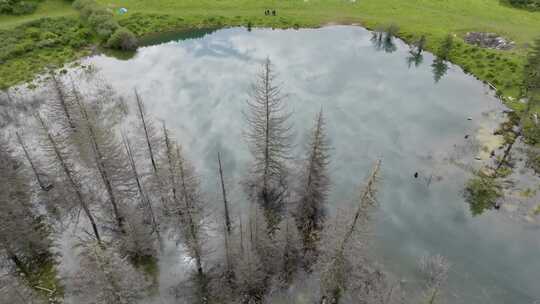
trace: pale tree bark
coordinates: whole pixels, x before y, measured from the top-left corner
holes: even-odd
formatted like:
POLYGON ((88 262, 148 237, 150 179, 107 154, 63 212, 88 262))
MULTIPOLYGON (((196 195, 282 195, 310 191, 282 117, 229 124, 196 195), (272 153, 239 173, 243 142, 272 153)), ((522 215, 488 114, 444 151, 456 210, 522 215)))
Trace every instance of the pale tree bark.
POLYGON ((22 137, 19 132, 16 132, 16 136, 19 144, 23 150, 25 157, 30 165, 31 168, 38 183, 38 184, 43 191, 48 191, 54 186, 51 184, 47 183, 47 184, 43 181, 35 163, 32 159, 30 155, 22 137))
MULTIPOLYGON (((347 288, 354 270, 364 254, 361 250, 354 247, 358 245, 359 240, 354 238, 359 238, 368 228, 371 216, 370 213, 377 207, 376 194, 376 186, 379 174, 381 161, 377 160, 374 166, 359 197, 359 203, 352 219, 345 222, 342 227, 335 227, 335 232, 326 238, 331 243, 327 245, 325 256, 323 256, 319 266, 321 274, 321 294, 320 303, 329 303, 338 304, 347 288)), ((363 243, 367 240, 361 240, 363 243)))
POLYGON ((302 235, 305 266, 308 270, 315 257, 318 243, 326 214, 326 203, 330 187, 330 179, 328 173, 331 146, 327 137, 326 130, 326 124, 321 110, 316 117, 315 124, 311 132, 300 180, 299 199, 295 215, 297 225, 302 235))
POLYGON ((159 223, 158 222, 150 200, 144 188, 141 177, 137 169, 136 163, 130 141, 125 134, 122 134, 124 147, 128 158, 133 177, 135 180, 140 199, 141 199, 141 205, 146 211, 150 219, 154 234, 155 233, 160 246, 162 246, 162 241, 159 223))
POLYGON ((52 149, 56 158, 56 159, 68 182, 75 194, 78 202, 91 224, 94 235, 101 244, 101 238, 98 229, 96 221, 87 203, 84 198, 80 185, 76 180, 74 170, 73 172, 72 166, 67 163, 67 160, 64 155, 54 137, 50 131, 49 128, 41 116, 38 114, 36 117, 46 135, 48 143, 52 149))
POLYGON ((88 112, 85 106, 82 102, 76 90, 73 91, 76 97, 76 101, 80 111, 81 116, 87 130, 87 137, 91 144, 91 148, 95 165, 96 166, 108 196, 109 201, 111 205, 118 229, 121 233, 125 233, 124 220, 123 216, 120 214, 120 210, 112 183, 112 179, 108 171, 107 166, 105 163, 106 157, 103 152, 103 148, 101 147, 97 132, 98 132, 97 127, 93 121, 89 116, 88 112))
POLYGON ((286 109, 285 97, 281 92, 280 87, 275 84, 276 78, 271 62, 268 58, 263 65, 262 71, 258 74, 255 82, 252 87, 250 98, 247 102, 247 109, 245 116, 249 127, 246 133, 246 137, 254 160, 253 168, 247 184, 248 193, 253 201, 258 202, 262 206, 269 225, 269 233, 273 234, 280 221, 288 190, 287 181, 287 172, 286 163, 289 158, 291 146, 291 126, 289 122, 291 114, 286 109))
POLYGON ((230 234, 232 230, 231 221, 229 211, 229 203, 228 203, 226 190, 223 173, 222 165, 221 160, 221 155, 219 151, 218 154, 218 162, 220 181, 222 193, 222 198, 224 206, 224 213, 225 225, 227 233, 230 234))

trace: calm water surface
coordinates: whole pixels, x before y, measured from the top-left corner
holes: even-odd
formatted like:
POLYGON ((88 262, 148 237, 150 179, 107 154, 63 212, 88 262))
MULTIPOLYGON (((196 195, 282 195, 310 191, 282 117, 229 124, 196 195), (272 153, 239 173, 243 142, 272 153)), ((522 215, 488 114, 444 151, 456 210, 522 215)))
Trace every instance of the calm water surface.
MULTIPOLYGON (((251 32, 238 28, 220 30, 200 38, 174 41, 140 48, 132 59, 120 60, 103 55, 89 58, 86 62, 95 65, 114 86, 128 95, 136 87, 143 97, 150 112, 162 119, 172 128, 199 169, 210 199, 216 198, 217 187, 215 157, 217 148, 223 152, 229 180, 239 180, 249 161, 249 153, 242 137, 242 130, 245 126, 242 115, 250 84, 264 59, 270 57, 283 85, 283 91, 289 94, 288 103, 293 112, 298 144, 312 123, 314 115, 323 106, 334 148, 331 171, 334 185, 330 200, 332 210, 351 203, 374 160, 380 157, 383 161, 383 177, 380 189, 381 211, 377 220, 374 252, 382 264, 412 284, 418 279, 417 262, 419 256, 428 253, 445 255, 452 263, 447 295, 449 303, 531 303, 540 298, 538 283, 540 276, 540 230, 536 227, 510 220, 501 213, 493 212, 472 218, 462 196, 463 186, 470 173, 462 167, 475 163, 476 136, 481 128, 493 128, 502 110, 500 102, 479 82, 453 65, 439 82, 435 83, 431 66, 433 56, 424 54, 424 62, 417 67, 407 67, 408 46, 396 40, 397 50, 391 53, 377 50, 370 41, 371 33, 359 27, 338 26, 308 30, 280 30, 258 29, 251 32), (412 178, 415 172, 419 173, 419 179, 412 178)), ((231 181, 232 192, 240 202, 240 188, 231 181)))

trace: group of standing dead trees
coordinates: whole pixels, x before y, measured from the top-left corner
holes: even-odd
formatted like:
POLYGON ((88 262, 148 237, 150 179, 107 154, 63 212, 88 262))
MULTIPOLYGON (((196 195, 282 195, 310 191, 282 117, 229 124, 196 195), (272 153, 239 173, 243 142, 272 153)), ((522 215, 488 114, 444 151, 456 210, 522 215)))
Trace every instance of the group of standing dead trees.
POLYGON ((181 146, 163 123, 160 127, 146 111, 141 95, 136 90, 131 108, 106 85, 92 94, 85 93, 73 82, 51 72, 48 100, 36 114, 32 127, 39 130, 37 138, 17 131, 12 144, 20 153, 12 153, 7 142, 1 142, 1 167, 0 186, 10 190, 0 192, 3 216, 9 215, 0 222, 0 250, 20 272, 28 272, 28 260, 50 253, 50 231, 36 228, 43 224, 30 196, 31 192, 43 203, 50 222, 61 221, 67 217, 82 222, 81 226, 91 228, 80 237, 80 268, 69 283, 78 303, 133 303, 147 296, 150 283, 133 267, 149 259, 157 259, 168 238, 180 243, 194 263, 188 292, 182 287, 178 296, 194 303, 271 303, 272 294, 289 287, 302 276, 316 278, 319 288, 309 294, 311 302, 324 304, 348 302, 363 303, 402 303, 398 286, 387 279, 386 275, 369 261, 367 253, 371 216, 377 207, 376 189, 381 163, 377 160, 352 210, 339 212, 331 219, 325 211, 331 184, 329 172, 331 146, 322 109, 316 116, 300 160, 293 160, 291 116, 270 61, 266 60, 253 85, 244 115, 247 123, 245 134, 252 156, 251 168, 242 184, 249 203, 248 210, 235 217, 227 186, 227 172, 223 169, 221 155, 218 150, 216 161, 220 183, 221 200, 212 206, 204 196, 195 169, 185 156, 181 146), (209 238, 220 238, 224 246, 210 249, 209 238), (209 212, 217 206, 224 212, 215 220, 209 212), (128 116, 130 109, 136 114, 128 116), (28 232, 19 226, 29 227, 28 232))

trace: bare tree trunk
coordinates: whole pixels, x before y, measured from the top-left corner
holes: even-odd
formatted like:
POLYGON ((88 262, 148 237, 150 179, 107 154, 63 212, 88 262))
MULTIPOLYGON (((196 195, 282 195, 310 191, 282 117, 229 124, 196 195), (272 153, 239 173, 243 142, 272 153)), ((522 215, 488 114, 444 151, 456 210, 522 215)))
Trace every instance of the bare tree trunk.
POLYGON ((99 173, 107 192, 113 211, 117 224, 118 228, 122 234, 126 233, 124 225, 124 220, 120 213, 110 177, 107 171, 106 166, 104 162, 104 155, 102 154, 94 128, 86 110, 85 106, 81 103, 75 90, 74 91, 77 102, 81 112, 82 118, 85 120, 89 138, 90 139, 96 165, 99 173))
POLYGON ((60 165, 76 195, 79 203, 90 222, 95 236, 99 243, 101 244, 101 240, 97 226, 96 222, 88 206, 83 197, 80 187, 74 178, 73 173, 67 164, 59 149, 57 144, 49 130, 47 126, 40 115, 36 115, 36 116, 46 134, 49 141, 53 149, 57 159, 59 161, 60 165))
POLYGON ((240 238, 240 247, 241 253, 243 256, 244 252, 244 233, 242 221, 242 217, 241 214, 239 218, 240 238))
POLYGON ((168 134, 168 130, 163 122, 163 131, 165 139, 166 150, 167 154, 167 159, 169 167, 169 172, 170 178, 171 190, 173 195, 173 199, 177 204, 179 201, 177 195, 177 188, 176 174, 174 173, 176 168, 174 160, 174 150, 168 134))
POLYGON ((48 191, 53 187, 51 184, 47 185, 42 181, 39 173, 36 166, 32 160, 30 156, 27 148, 19 132, 16 132, 16 136, 19 143, 24 152, 25 156, 27 159, 35 176, 38 183, 40 187, 43 191, 48 191))
POLYGON ((361 218, 363 224, 366 224, 369 219, 368 211, 370 207, 374 206, 376 200, 374 196, 376 192, 376 184, 380 168, 381 161, 377 160, 368 179, 366 184, 361 193, 359 201, 359 205, 355 213, 351 224, 346 231, 343 239, 338 247, 331 260, 330 265, 333 274, 332 281, 341 283, 332 283, 335 285, 323 292, 321 303, 326 303, 323 301, 329 301, 334 304, 338 304, 342 295, 344 286, 341 286, 346 279, 344 271, 345 267, 345 248, 350 241, 353 234, 358 228, 361 218))
MULTIPOLYGON (((187 217, 190 241, 196 263, 197 275, 199 286, 199 290, 201 297, 201 303, 207 303, 208 299, 208 293, 205 275, 202 264, 202 259, 201 246, 199 237, 198 233, 198 229, 195 222, 193 218, 192 210, 193 206, 190 198, 188 194, 189 192, 187 188, 186 178, 184 168, 184 162, 180 157, 181 161, 179 166, 180 176, 182 188, 183 197, 186 209, 185 215, 187 217)), ((176 154, 181 155, 179 149, 176 154)))
POLYGON ((375 184, 379 173, 381 161, 377 160, 367 181, 367 184, 361 194, 360 199, 360 205, 355 213, 352 224, 347 231, 343 240, 340 247, 340 251, 343 252, 345 247, 349 241, 352 235, 357 227, 358 221, 364 210, 365 212, 367 206, 376 198, 372 197, 375 187, 375 184))
POLYGON ((225 185, 223 175, 223 173, 221 161, 220 152, 218 152, 218 156, 219 172, 221 184, 222 191, 222 195, 224 206, 224 212, 226 229, 228 234, 230 234, 232 230, 228 204, 225 185))
POLYGON ((67 97, 65 93, 61 83, 59 79, 56 78, 55 74, 51 71, 50 75, 53 83, 54 88, 58 98, 58 100, 60 103, 65 116, 71 129, 75 130, 76 126, 74 122, 70 112, 69 111, 69 107, 67 97))
POLYGON ((160 233, 160 229, 155 217, 151 203, 144 189, 137 169, 132 150, 131 145, 128 138, 123 134, 122 134, 124 146, 127 154, 134 179, 135 179, 139 194, 140 195, 143 207, 150 213, 152 223, 152 227, 157 237, 159 243, 162 248, 162 241, 160 233))
POLYGON ((143 107, 143 102, 139 95, 137 91, 135 89, 135 93, 138 110, 141 122, 145 135, 145 137, 149 154, 154 172, 157 173, 158 169, 157 167, 157 163, 154 156, 154 152, 152 146, 149 136, 149 133, 147 124, 143 107))

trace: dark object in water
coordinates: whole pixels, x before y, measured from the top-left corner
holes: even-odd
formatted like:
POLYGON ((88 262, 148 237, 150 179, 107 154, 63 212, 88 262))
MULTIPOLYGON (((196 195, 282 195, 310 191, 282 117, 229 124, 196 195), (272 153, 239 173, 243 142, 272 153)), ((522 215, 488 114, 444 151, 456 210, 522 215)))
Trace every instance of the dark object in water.
POLYGON ((276 10, 272 10, 272 15, 275 16, 276 16, 276 10))
POLYGON ((464 138, 466 139, 470 138, 469 137, 468 133, 467 136, 466 134, 464 138))
POLYGON ((490 157, 494 157, 495 156, 495 152, 493 149, 490 154, 490 157))
POLYGON ((419 176, 418 172, 415 172, 414 174, 414 178, 418 178, 418 174, 419 176))
POLYGON ((500 203, 494 203, 494 209, 499 210, 501 206, 500 203))

